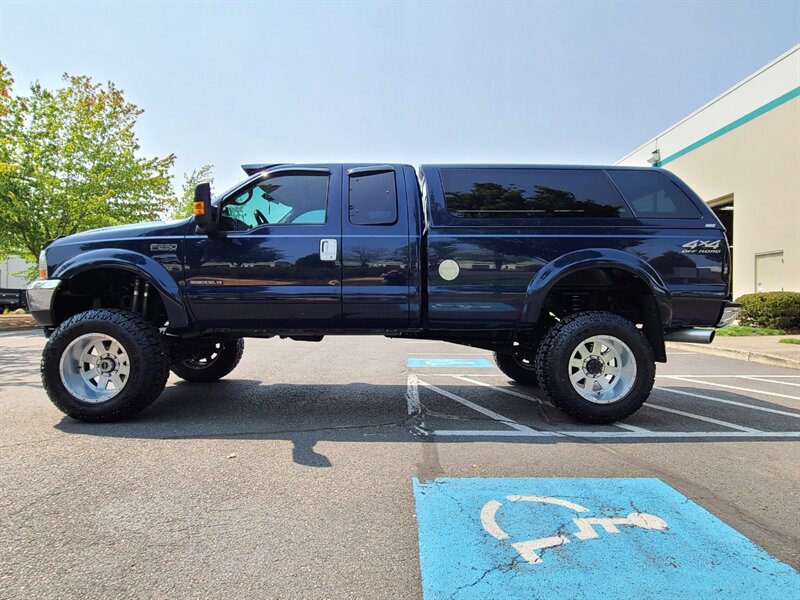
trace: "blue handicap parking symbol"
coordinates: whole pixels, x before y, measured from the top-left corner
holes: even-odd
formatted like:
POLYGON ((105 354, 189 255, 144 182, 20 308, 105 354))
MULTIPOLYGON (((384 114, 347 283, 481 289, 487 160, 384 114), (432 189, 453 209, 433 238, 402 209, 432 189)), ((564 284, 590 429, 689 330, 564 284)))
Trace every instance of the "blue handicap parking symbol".
POLYGON ((492 368, 494 365, 489 360, 481 358, 470 359, 462 358, 408 358, 407 363, 407 367, 420 368, 492 368))
POLYGON ((426 482, 414 480, 423 593, 424 600, 442 599, 593 598, 700 598, 784 599, 800 597, 800 575, 696 504, 657 479, 463 479, 441 478, 426 482))

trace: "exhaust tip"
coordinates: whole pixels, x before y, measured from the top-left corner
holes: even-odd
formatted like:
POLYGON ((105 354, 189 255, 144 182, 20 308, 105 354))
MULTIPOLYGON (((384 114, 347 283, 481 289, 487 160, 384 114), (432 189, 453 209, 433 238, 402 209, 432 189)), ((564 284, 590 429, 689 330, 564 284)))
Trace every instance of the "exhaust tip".
POLYGON ((686 343, 697 343, 708 344, 712 342, 716 334, 716 329, 694 328, 686 328, 667 332, 664 337, 665 341, 681 342, 686 343))

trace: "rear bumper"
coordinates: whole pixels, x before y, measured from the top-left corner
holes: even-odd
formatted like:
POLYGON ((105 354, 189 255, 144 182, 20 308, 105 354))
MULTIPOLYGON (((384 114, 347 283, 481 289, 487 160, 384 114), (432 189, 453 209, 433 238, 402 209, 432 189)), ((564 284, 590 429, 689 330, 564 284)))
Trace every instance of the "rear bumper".
POLYGON ((55 324, 52 309, 52 302, 55 294, 61 283, 61 280, 55 279, 47 280, 35 280, 26 287, 26 292, 28 307, 31 314, 38 324, 44 327, 52 326, 55 324))
POLYGON ((723 327, 732 323, 738 316, 741 309, 741 305, 733 302, 725 302, 716 327, 723 327))

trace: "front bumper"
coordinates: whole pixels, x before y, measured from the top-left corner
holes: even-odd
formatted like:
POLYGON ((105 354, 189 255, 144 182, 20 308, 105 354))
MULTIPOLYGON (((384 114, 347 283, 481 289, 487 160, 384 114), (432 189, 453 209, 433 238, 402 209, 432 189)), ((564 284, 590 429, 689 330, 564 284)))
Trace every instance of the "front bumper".
POLYGON ((732 323, 737 318, 741 308, 740 304, 729 302, 725 302, 716 327, 723 327, 732 323))
POLYGON ((38 324, 44 327, 49 327, 55 325, 52 309, 52 302, 56 292, 61 283, 61 280, 55 279, 46 279, 42 280, 35 280, 26 287, 26 292, 28 307, 31 314, 38 324))

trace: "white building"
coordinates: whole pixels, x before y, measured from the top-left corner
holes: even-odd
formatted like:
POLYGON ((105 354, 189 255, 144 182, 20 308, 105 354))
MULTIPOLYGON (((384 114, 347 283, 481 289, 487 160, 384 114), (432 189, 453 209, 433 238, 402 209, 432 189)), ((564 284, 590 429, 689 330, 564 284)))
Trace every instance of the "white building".
POLYGON ((6 288, 19 289, 24 288, 28 281, 26 277, 18 275, 19 273, 31 267, 33 264, 17 256, 13 256, 5 259, 0 259, 0 288, 6 288))
POLYGON ((752 292, 783 290, 800 291, 800 44, 782 55, 618 161, 620 165, 646 166, 653 163, 677 174, 709 204, 726 227, 733 250, 733 297, 752 292))

